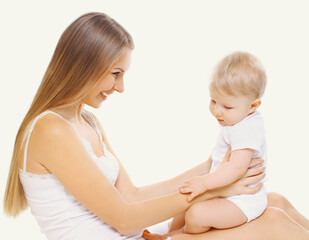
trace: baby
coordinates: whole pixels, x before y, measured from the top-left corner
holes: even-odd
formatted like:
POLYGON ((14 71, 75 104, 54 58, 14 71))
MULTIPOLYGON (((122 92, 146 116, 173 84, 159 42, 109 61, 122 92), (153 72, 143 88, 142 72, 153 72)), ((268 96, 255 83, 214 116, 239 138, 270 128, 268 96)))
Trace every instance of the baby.
MULTIPOLYGON (((250 164, 252 158, 262 158, 266 163, 266 144, 262 116, 257 110, 261 103, 261 98, 264 92, 266 85, 266 75, 264 70, 258 59, 249 53, 241 52, 236 52, 225 57, 219 62, 214 71, 209 88, 211 99, 209 109, 220 125, 220 133, 214 150, 211 157, 212 161, 208 174, 190 179, 180 187, 180 192, 185 193, 191 193, 187 200, 190 201, 197 196, 208 190, 224 186, 234 182, 244 176, 250 164), (228 162, 221 164, 221 163, 230 146, 231 150, 231 156, 228 162)), ((147 239, 165 239, 181 232, 190 233, 200 233, 205 232, 212 228, 222 229, 235 227, 250 221, 261 215, 267 206, 267 193, 264 185, 256 194, 238 195, 226 198, 218 198, 198 203, 190 207, 186 213, 175 218, 172 224, 173 231, 178 223, 178 229, 162 236, 145 234, 147 239)))

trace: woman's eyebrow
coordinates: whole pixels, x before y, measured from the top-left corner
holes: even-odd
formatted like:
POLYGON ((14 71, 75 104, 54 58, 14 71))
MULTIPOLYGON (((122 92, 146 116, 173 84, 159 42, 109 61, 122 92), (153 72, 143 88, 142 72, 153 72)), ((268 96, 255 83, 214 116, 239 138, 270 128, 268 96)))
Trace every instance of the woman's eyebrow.
POLYGON ((121 68, 116 67, 116 68, 113 69, 117 69, 121 71, 122 72, 123 72, 125 71, 121 68))

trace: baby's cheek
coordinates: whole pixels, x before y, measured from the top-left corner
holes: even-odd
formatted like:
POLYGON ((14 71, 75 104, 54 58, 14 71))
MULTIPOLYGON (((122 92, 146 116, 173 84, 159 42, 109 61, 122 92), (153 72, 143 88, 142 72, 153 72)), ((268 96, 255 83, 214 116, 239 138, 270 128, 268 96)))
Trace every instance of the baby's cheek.
POLYGON ((238 116, 233 114, 234 115, 231 115, 229 120, 230 124, 230 125, 234 125, 239 122, 238 116))

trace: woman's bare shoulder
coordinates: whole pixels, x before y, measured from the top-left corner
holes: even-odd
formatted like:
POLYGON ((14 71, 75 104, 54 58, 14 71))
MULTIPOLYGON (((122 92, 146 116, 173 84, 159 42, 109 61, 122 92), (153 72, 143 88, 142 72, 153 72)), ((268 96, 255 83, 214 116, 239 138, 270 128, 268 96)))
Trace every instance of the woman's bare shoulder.
MULTIPOLYGON (((27 171, 34 173, 41 174, 51 173, 45 166, 44 162, 50 155, 51 152, 55 152, 59 151, 60 145, 55 143, 64 142, 75 137, 72 127, 68 123, 67 121, 58 116, 54 114, 47 114, 37 120, 31 132, 30 137, 28 131, 29 143, 28 141, 27 157, 27 171)), ((25 150, 26 142, 25 140, 22 149, 22 157, 25 150)), ((20 161, 20 167, 23 168, 24 161, 20 161)))
POLYGON ((61 146, 59 144, 60 142, 65 143, 69 141, 78 138, 74 130, 66 120, 60 117, 53 114, 47 114, 47 115, 39 119, 34 126, 30 138, 29 145, 29 149, 31 149, 29 153, 33 152, 33 157, 36 159, 47 159, 44 157, 52 151, 54 152, 58 151, 61 146))
POLYGON ((52 114, 47 114, 47 115, 39 119, 35 125, 33 129, 31 138, 36 139, 40 142, 41 142, 41 145, 44 144, 48 145, 48 148, 51 149, 57 150, 56 147, 59 147, 59 141, 65 143, 69 141, 72 142, 79 142, 79 139, 77 133, 69 123, 69 122, 62 118, 56 115, 52 114), (56 143, 55 147, 52 145, 56 143))
POLYGON ((64 132, 73 130, 72 129, 72 128, 66 120, 54 114, 48 114, 38 120, 35 125, 33 129, 33 135, 35 134, 41 137, 43 137, 55 135, 63 135, 64 132))

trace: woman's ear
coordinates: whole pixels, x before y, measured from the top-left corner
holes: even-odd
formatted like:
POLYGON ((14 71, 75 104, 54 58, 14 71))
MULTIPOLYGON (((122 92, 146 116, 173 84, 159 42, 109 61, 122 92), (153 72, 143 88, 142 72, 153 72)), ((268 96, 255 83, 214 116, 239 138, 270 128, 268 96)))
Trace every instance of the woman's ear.
POLYGON ((249 112, 250 114, 257 110, 257 109, 261 104, 261 100, 259 99, 257 99, 253 101, 250 107, 249 112))

